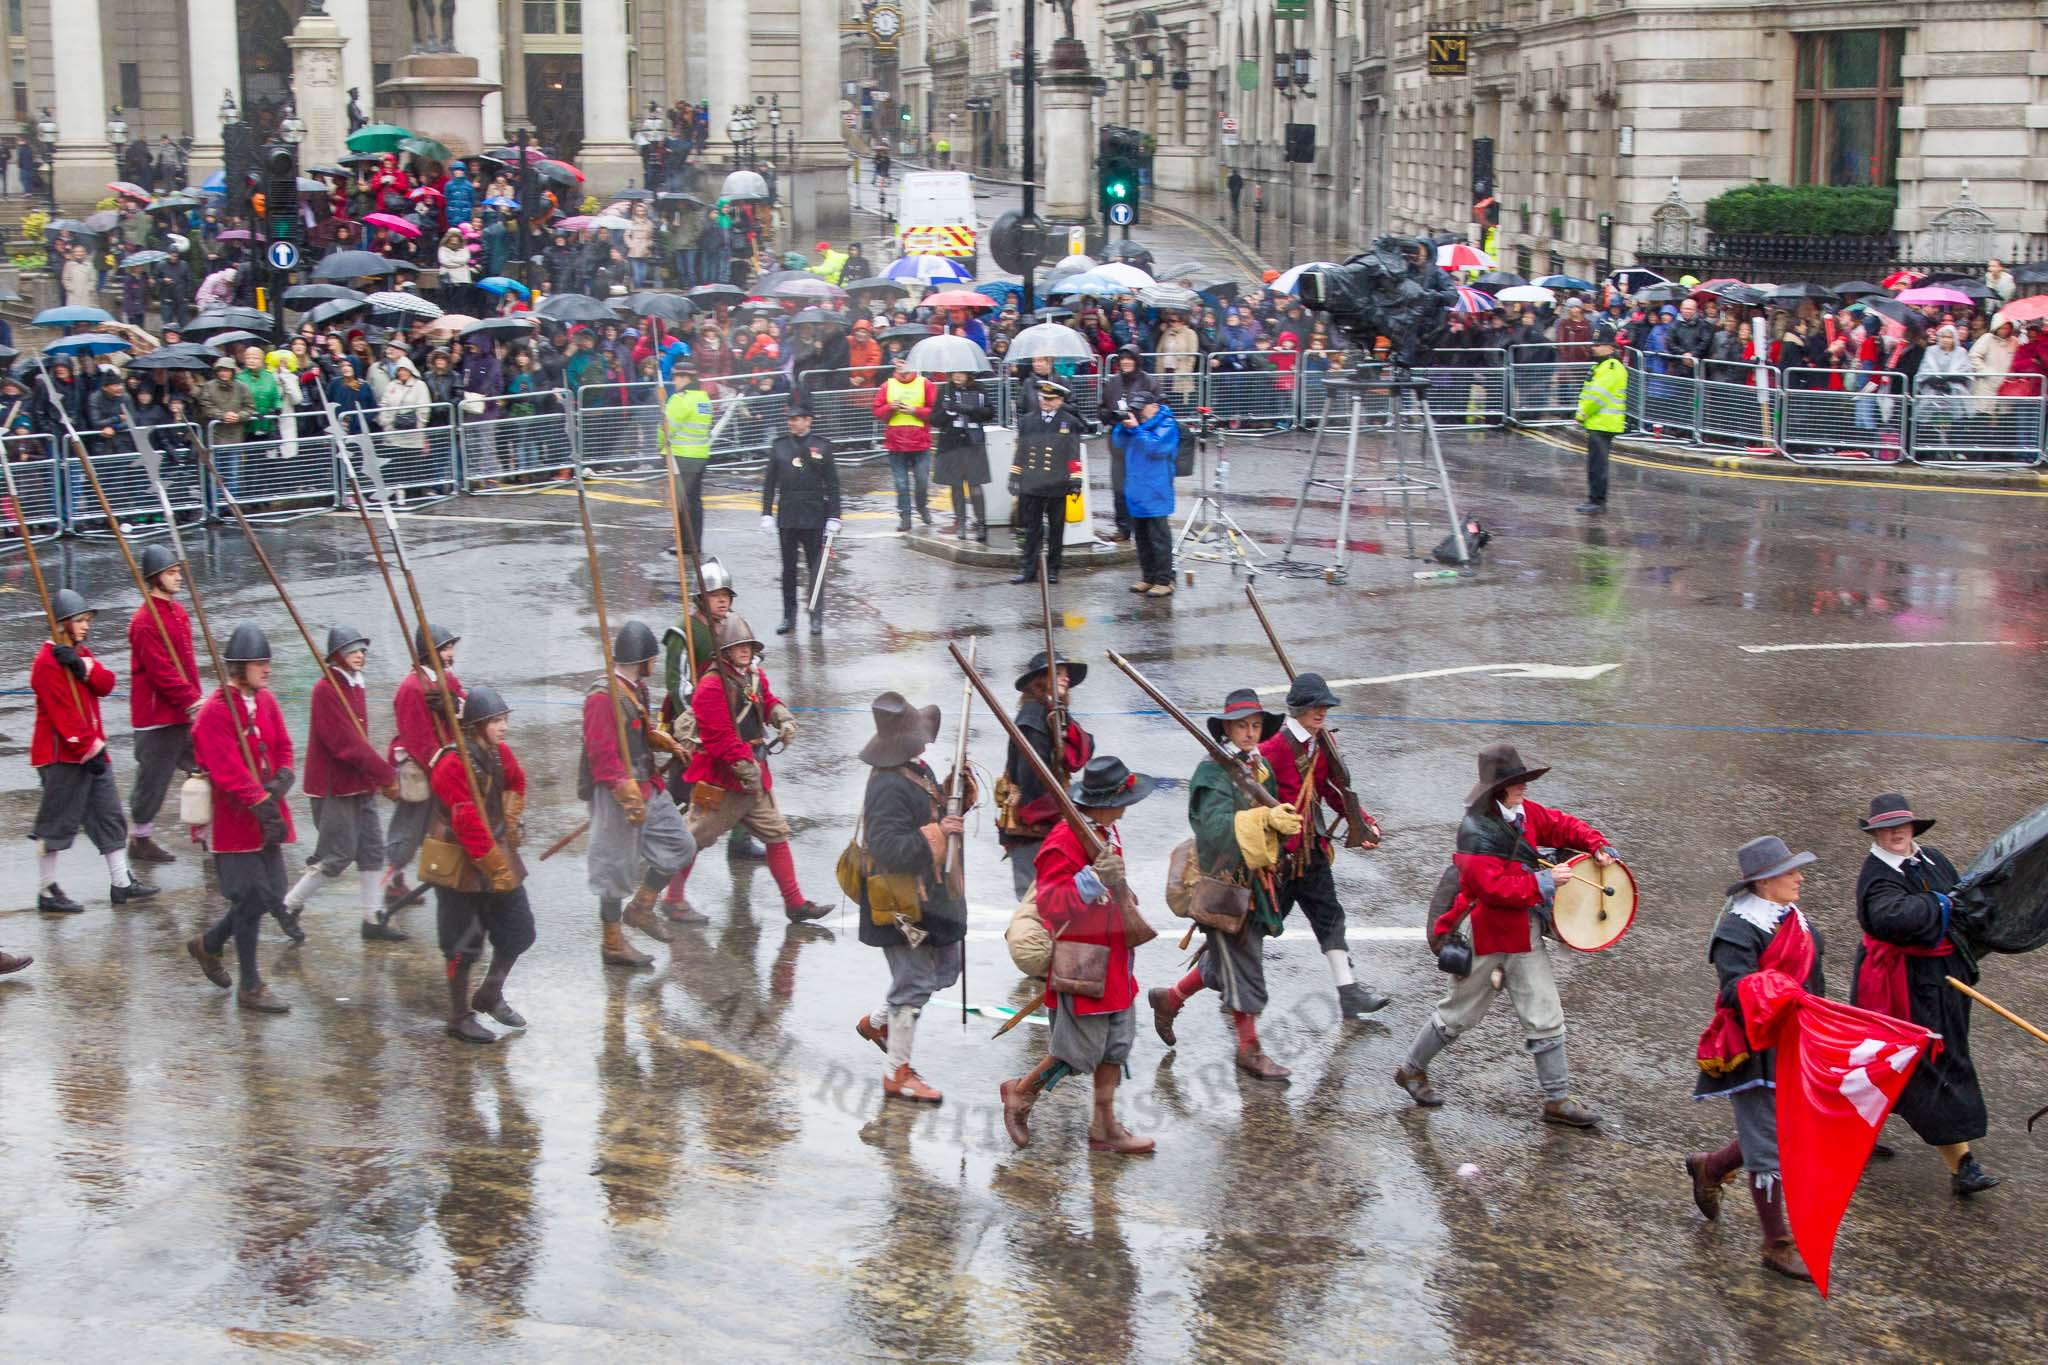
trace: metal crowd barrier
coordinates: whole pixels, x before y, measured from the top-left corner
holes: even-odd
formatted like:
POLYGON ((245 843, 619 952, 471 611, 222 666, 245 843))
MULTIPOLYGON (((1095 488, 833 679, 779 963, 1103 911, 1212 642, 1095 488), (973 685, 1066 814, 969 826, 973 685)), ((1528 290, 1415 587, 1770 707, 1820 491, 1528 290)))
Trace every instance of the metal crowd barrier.
MULTIPOLYGON (((1414 367, 1414 376, 1429 381, 1426 400, 1431 417, 1440 426, 1476 425, 1497 426, 1505 422, 1509 412, 1509 373, 1506 350, 1491 348, 1458 351, 1463 363, 1414 367)), ((1420 423, 1420 412, 1410 412, 1403 420, 1412 426, 1420 423)))
POLYGON ((1576 423, 1579 391, 1592 371, 1591 359, 1558 359, 1559 351, 1590 351, 1590 347, 1581 343, 1564 343, 1560 345, 1519 345, 1509 348, 1510 368, 1508 386, 1511 399, 1509 417, 1518 425, 1535 427, 1576 423))
POLYGON ((586 467, 613 477, 638 474, 650 477, 662 472, 660 442, 664 395, 645 382, 585 386, 576 392, 577 419, 582 459, 586 467))
POLYGON ((1908 457, 1916 463, 1931 466, 2009 467, 2033 465, 2041 459, 2044 434, 2044 402, 2039 375, 2018 376, 2034 391, 2030 394, 1977 394, 1974 375, 1931 375, 1924 372, 1916 376, 1909 415, 1908 457))
POLYGON ((453 404, 429 403, 400 407, 380 407, 371 443, 386 487, 397 490, 409 504, 431 503, 454 495, 462 483, 453 404))
MULTIPOLYGON (((262 439, 226 442, 219 439, 220 423, 208 426, 208 444, 218 481, 253 520, 291 520, 329 510, 339 505, 339 483, 331 441, 324 435, 299 435, 296 423, 262 439)), ((217 510, 223 506, 218 486, 208 489, 206 506, 217 510)))
POLYGON ((1636 438, 1688 444, 1699 444, 1700 378, 1697 365, 1687 366, 1688 356, 1630 350, 1627 402, 1628 419, 1636 438))
POLYGON ((1902 458, 1908 402, 1904 396, 1904 376, 1894 372, 1870 372, 1791 368, 1782 372, 1783 387, 1778 398, 1777 451, 1799 464, 1896 462, 1902 458), (1843 388, 1830 387, 1839 379, 1843 388))
POLYGON ((20 504, 19 513, 33 540, 52 539, 64 533, 68 523, 55 437, 31 434, 10 436, 0 440, 0 458, 7 460, 20 504))
POLYGON ((547 389, 498 396, 481 417, 459 412, 457 417, 464 491, 480 494, 522 493, 527 485, 565 477, 573 470, 575 455, 575 418, 566 389, 547 389))
MULTIPOLYGON (((126 534, 130 538, 167 533, 160 504, 135 453, 131 436, 123 431, 114 438, 120 449, 88 456, 90 465, 126 534)), ((195 449, 201 439, 198 427, 193 423, 176 423, 144 428, 144 436, 162 459, 160 471, 174 516, 203 518, 209 510, 208 490, 195 449)), ((69 529, 82 536, 110 536, 101 506, 82 472, 68 468, 79 459, 74 452, 67 464, 71 497, 69 529)))
POLYGON ((1699 409, 1697 432, 1702 446, 1738 446, 1748 450, 1771 449, 1777 427, 1775 404, 1778 392, 1774 376, 1767 376, 1767 367, 1710 361, 1703 363, 1703 377, 1698 381, 1699 409))
MULTIPOLYGON (((1287 429, 1297 421, 1299 376, 1293 368, 1283 371, 1274 364, 1271 352, 1215 352, 1209 355, 1206 376, 1208 403, 1216 421, 1225 431, 1243 433, 1247 427, 1287 429)), ((1092 416, 1095 406, 1092 402, 1086 411, 1092 416)))

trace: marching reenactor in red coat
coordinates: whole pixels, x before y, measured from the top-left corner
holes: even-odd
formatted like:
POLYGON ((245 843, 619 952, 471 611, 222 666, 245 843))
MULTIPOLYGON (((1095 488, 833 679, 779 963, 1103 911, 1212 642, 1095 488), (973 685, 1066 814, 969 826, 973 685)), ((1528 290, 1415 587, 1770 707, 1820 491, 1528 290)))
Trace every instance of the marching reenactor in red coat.
POLYGON ((153 544, 144 548, 140 565, 150 600, 140 605, 127 626, 131 660, 130 709, 136 770, 129 801, 131 861, 142 863, 169 863, 176 858, 154 840, 154 822, 163 805, 173 773, 193 769, 191 718, 202 697, 189 617, 178 598, 183 586, 184 566, 171 549, 153 544))
POLYGON ((294 750, 279 703, 267 687, 272 667, 270 645, 264 633, 252 624, 236 627, 224 651, 231 686, 215 690, 202 705, 194 729, 195 758, 213 785, 212 820, 208 827, 208 848, 215 856, 217 881, 229 908, 213 926, 187 943, 187 950, 213 984, 224 989, 234 985, 223 964, 222 953, 230 938, 234 942, 239 972, 238 1006, 262 1012, 285 1013, 290 1007, 261 980, 256 953, 262 920, 281 909, 287 883, 282 847, 296 838, 287 797, 294 781, 294 750))
POLYGON ((370 644, 367 635, 346 625, 329 628, 325 674, 313 688, 303 787, 311 802, 318 839, 306 872, 285 897, 283 924, 295 943, 305 941, 298 919, 310 897, 325 883, 335 881, 352 862, 357 867, 362 920, 360 932, 364 940, 403 940, 408 936, 390 926, 380 892, 384 874, 385 842, 375 798, 378 792, 398 801, 397 770, 367 738, 367 694, 362 671, 370 644))
MULTIPOLYGON (((1037 755, 1055 772, 1080 772, 1094 753, 1094 738, 1075 721, 1067 707, 1070 690, 1086 681, 1088 664, 1060 657, 1051 669, 1043 650, 1034 656, 1014 684, 1022 698, 1013 720, 1037 755), (1053 757, 1054 710, 1064 719, 1059 761, 1053 757)), ((1055 794, 1043 788, 1032 765, 1013 743, 1009 746, 1004 772, 995 789, 999 841, 1011 863, 1014 894, 1021 900, 1035 884, 1035 857, 1042 843, 1061 817, 1055 794)))
MULTIPOLYGON (((1285 840, 1275 878, 1278 908, 1283 916, 1298 904, 1313 928, 1337 992, 1340 1018, 1359 1019, 1385 1008, 1389 999, 1356 983, 1348 946, 1344 909, 1337 897, 1331 861, 1332 844, 1317 813, 1321 804, 1342 815, 1345 808, 1344 793, 1332 777, 1325 733, 1328 711, 1339 702, 1319 673, 1301 673, 1296 676, 1286 698, 1288 715, 1280 730, 1260 744, 1259 753, 1273 771, 1278 799, 1299 812, 1305 828, 1285 840)), ((1365 847, 1376 847, 1377 826, 1373 826, 1365 847)))
POLYGON ((499 1037, 476 1018, 480 1010, 508 1028, 523 1028, 527 1020, 504 999, 504 984, 515 962, 536 940, 535 922, 524 886, 526 871, 517 851, 523 837, 523 815, 527 786, 525 775, 505 737, 510 709, 494 689, 480 684, 465 700, 461 732, 469 754, 469 770, 453 745, 444 748, 432 763, 431 781, 436 800, 435 830, 459 845, 464 859, 452 885, 436 885, 438 943, 446 963, 450 1010, 447 1033, 465 1041, 493 1044, 499 1037), (472 997, 468 992, 469 976, 486 940, 493 954, 484 981, 472 997), (475 772, 476 789, 470 787, 469 772, 475 772))
POLYGON ((134 881, 127 859, 128 829, 113 776, 99 700, 113 691, 117 679, 85 645, 95 613, 76 591, 59 588, 50 601, 61 640, 44 641, 31 664, 30 679, 36 710, 30 753, 43 792, 31 836, 38 841, 38 910, 74 914, 84 909, 57 885, 57 859, 82 828, 108 864, 111 902, 116 905, 157 895, 157 888, 134 881))
POLYGON ((1591 854, 1602 867, 1616 859, 1607 837, 1583 821, 1524 799, 1526 788, 1550 769, 1525 765, 1512 745, 1498 742, 1479 751, 1479 783, 1469 792, 1454 856, 1458 888, 1455 901, 1432 925, 1432 949, 1469 916, 1474 960, 1464 976, 1456 980, 1418 1035, 1394 1080, 1422 1107, 1442 1104, 1425 1071, 1436 1054, 1483 1019, 1503 985, 1509 992, 1541 1085, 1544 1121, 1586 1128, 1598 1123, 1598 1114, 1570 1097, 1563 1010, 1542 935, 1543 912, 1555 896, 1555 879, 1537 850, 1577 849, 1591 854))
MULTIPOLYGON (((385 853, 389 873, 385 882, 386 928, 390 914, 424 897, 426 887, 407 887, 404 871, 416 855, 431 816, 432 804, 428 791, 427 770, 435 754, 454 740, 456 726, 444 713, 438 685, 428 657, 424 633, 415 630, 416 655, 421 661, 400 684, 392 702, 397 731, 387 756, 400 772, 400 785, 417 795, 406 795, 397 803, 389 822, 385 853)), ((432 632, 442 670, 452 670, 459 636, 437 625, 432 632)), ((447 686, 458 707, 465 695, 459 679, 450 671, 446 673, 447 686)))

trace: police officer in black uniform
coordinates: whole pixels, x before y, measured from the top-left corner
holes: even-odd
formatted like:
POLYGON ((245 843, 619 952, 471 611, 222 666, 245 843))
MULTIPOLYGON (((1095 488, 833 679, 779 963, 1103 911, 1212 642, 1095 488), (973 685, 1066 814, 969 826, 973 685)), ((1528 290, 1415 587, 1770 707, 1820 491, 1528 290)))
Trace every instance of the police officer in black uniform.
MULTIPOLYGON (((779 533, 781 546, 783 618, 775 633, 785 636, 794 630, 798 598, 798 554, 800 549, 810 568, 809 584, 824 572, 823 556, 825 537, 839 529, 841 509, 839 484, 830 439, 812 432, 813 415, 802 395, 793 395, 786 413, 787 431, 776 439, 769 452, 762 501, 762 531, 779 533)), ((811 614, 810 633, 822 634, 822 594, 811 614)))
POLYGON ((1042 537, 1046 541, 1049 582, 1059 581, 1065 522, 1065 498, 1081 492, 1081 441, 1088 427, 1085 419, 1065 406, 1071 390, 1055 380, 1039 380, 1039 408, 1019 417, 1015 458, 1007 484, 1015 502, 1012 521, 1023 537, 1021 566, 1011 583, 1031 583, 1037 581, 1037 557, 1042 537))

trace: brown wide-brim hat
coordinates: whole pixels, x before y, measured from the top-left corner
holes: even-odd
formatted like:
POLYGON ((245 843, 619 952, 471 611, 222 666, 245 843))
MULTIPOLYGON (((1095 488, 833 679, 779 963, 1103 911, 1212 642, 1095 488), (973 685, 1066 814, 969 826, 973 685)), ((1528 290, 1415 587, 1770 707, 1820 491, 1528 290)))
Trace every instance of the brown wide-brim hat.
POLYGON ((941 722, 940 706, 914 707, 900 693, 889 691, 878 696, 870 705, 876 732, 859 753, 860 760, 876 768, 894 767, 911 761, 937 738, 941 722))
POLYGON ((1902 793, 1884 793, 1872 798, 1867 816, 1858 822, 1859 829, 1868 832, 1910 824, 1916 837, 1931 829, 1937 821, 1931 817, 1917 817, 1902 793))
POLYGON ((1547 766, 1531 767, 1525 764, 1512 744, 1503 742, 1486 746, 1478 754, 1478 782, 1468 795, 1465 804, 1468 809, 1477 806, 1506 786, 1535 781, 1551 770, 1547 766))

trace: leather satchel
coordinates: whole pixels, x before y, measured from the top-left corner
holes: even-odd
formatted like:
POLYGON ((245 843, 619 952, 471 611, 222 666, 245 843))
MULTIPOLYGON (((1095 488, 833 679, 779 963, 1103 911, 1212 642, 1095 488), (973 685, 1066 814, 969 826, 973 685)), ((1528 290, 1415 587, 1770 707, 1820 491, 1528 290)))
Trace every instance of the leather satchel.
POLYGON ((1054 992, 1101 1000, 1106 991, 1106 979, 1110 951, 1107 945, 1082 943, 1061 939, 1054 939, 1047 983, 1054 992))
POLYGON ((1204 874, 1194 884, 1189 917, 1196 923, 1229 935, 1236 935, 1244 929, 1252 906, 1252 893, 1250 889, 1204 874))

